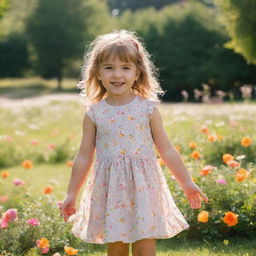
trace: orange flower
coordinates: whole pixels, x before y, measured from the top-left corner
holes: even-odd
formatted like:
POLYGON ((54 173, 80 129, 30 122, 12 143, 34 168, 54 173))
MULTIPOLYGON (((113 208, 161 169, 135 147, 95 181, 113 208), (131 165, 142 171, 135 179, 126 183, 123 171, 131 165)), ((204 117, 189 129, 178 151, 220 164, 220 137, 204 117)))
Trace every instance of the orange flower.
POLYGON ((29 160, 24 160, 22 164, 22 166, 26 169, 31 169, 33 166, 32 162, 29 160))
POLYGON ((8 178, 9 176, 10 175, 8 170, 2 170, 1 172, 1 176, 4 178, 8 178))
POLYGON ((249 171, 246 170, 242 168, 240 168, 237 172, 235 177, 236 181, 240 182, 249 177, 249 173, 250 175, 249 171))
POLYGON ((197 146, 195 142, 193 141, 189 143, 190 150, 191 149, 195 149, 197 146))
POLYGON ((181 146, 177 145, 175 147, 178 152, 181 152, 181 146))
POLYGON ((199 152, 197 151, 193 151, 191 155, 192 158, 196 159, 200 159, 200 157, 201 157, 199 152))
POLYGON ((71 160, 67 162, 67 166, 69 167, 72 167, 73 165, 73 160, 72 162, 71 160))
POLYGON ((226 164, 232 167, 237 167, 241 164, 239 162, 234 160, 229 160, 231 161, 227 161, 226 164))
POLYGON ((234 212, 226 212, 224 213, 225 215, 223 219, 224 223, 228 225, 226 226, 233 226, 237 224, 238 222, 237 218, 238 218, 239 215, 237 214, 232 213, 234 212))
POLYGON ((200 173, 202 176, 206 176, 213 170, 213 166, 209 165, 204 167, 203 168, 200 172, 200 173))
POLYGON ((217 140, 218 138, 216 134, 210 134, 212 135, 208 135, 208 141, 213 142, 217 140))
POLYGON ((234 159, 234 157, 230 154, 224 154, 222 157, 223 162, 226 163, 229 161, 234 159))
POLYGON ((252 139, 249 137, 243 137, 241 141, 241 145, 245 147, 247 147, 251 145, 252 143, 252 139))
POLYGON ((78 249, 75 249, 71 247, 65 246, 64 247, 65 252, 69 255, 77 255, 78 253, 78 249))
POLYGON ((202 211, 198 214, 197 218, 198 222, 200 222, 207 223, 209 218, 209 212, 207 211, 202 211))
POLYGON ((48 194, 52 193, 53 189, 51 186, 47 186, 44 190, 44 194, 48 194))
POLYGON ((41 240, 37 240, 37 247, 39 248, 43 248, 51 246, 49 244, 49 243, 48 239, 44 238, 39 239, 41 240))
POLYGON ((204 126, 201 126, 200 130, 201 132, 206 134, 209 133, 208 127, 206 125, 202 125, 204 126))

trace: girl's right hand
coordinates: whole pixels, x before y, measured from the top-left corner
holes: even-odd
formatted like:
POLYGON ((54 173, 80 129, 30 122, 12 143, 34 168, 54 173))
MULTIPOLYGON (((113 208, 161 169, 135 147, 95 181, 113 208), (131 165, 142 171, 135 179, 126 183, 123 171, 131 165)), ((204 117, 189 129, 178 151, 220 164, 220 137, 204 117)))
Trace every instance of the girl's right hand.
POLYGON ((61 216, 63 217, 65 222, 67 222, 68 218, 72 215, 76 213, 76 211, 75 207, 76 197, 69 195, 67 195, 64 199, 60 208, 61 212, 61 216))

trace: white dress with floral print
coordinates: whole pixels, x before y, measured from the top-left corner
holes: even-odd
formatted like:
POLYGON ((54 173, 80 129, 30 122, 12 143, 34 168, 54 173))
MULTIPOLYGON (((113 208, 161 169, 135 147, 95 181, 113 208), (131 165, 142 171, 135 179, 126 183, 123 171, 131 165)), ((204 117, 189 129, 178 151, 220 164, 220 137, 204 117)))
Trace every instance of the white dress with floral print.
POLYGON ((87 112, 88 115, 96 125, 96 159, 81 198, 79 210, 68 218, 68 222, 73 223, 72 231, 75 236, 88 243, 102 244, 119 241, 130 243, 146 238, 165 239, 174 236, 189 226, 184 217, 175 204, 169 189, 162 169, 157 160, 150 128, 150 116, 157 102, 137 96, 129 103, 119 106, 109 105, 104 99, 91 106, 87 112))

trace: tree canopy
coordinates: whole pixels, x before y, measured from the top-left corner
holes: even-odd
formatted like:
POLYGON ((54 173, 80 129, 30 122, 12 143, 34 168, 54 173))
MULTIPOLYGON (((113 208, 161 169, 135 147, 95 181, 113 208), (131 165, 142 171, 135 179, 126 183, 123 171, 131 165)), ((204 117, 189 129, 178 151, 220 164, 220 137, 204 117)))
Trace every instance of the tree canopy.
POLYGON ((220 11, 220 20, 225 24, 226 28, 231 40, 225 44, 226 47, 234 50, 235 52, 240 54, 246 59, 247 63, 256 64, 256 10, 256 0, 214 0, 220 11))

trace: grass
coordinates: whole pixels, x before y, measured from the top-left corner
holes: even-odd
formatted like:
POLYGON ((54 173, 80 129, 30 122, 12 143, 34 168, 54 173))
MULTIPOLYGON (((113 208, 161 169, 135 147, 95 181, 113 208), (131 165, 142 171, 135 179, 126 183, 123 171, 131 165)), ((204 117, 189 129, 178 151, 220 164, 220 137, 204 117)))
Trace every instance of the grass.
MULTIPOLYGON (((15 178, 23 179, 30 194, 35 198, 43 195, 44 188, 48 185, 53 186, 53 195, 58 200, 64 199, 72 169, 66 165, 66 160, 58 163, 40 163, 34 162, 34 167, 30 170, 26 170, 18 163, 11 163, 14 154, 27 155, 33 157, 37 151, 30 143, 31 139, 39 140, 38 152, 48 154, 47 148, 48 144, 62 145, 66 138, 70 138, 70 143, 68 147, 68 154, 69 160, 73 160, 74 155, 78 149, 82 133, 82 121, 84 109, 80 102, 76 101, 68 102, 57 98, 44 105, 37 105, 36 102, 23 108, 16 100, 11 108, 2 106, 0 113, 0 122, 5 125, 0 126, 0 136, 9 135, 13 137, 13 144, 16 151, 7 152, 6 158, 11 159, 10 165, 3 167, 11 173, 8 179, 0 179, 0 186, 5 184, 5 194, 11 196, 20 192, 12 183, 15 178)), ((188 103, 184 104, 162 104, 160 108, 166 132, 174 145, 183 145, 181 153, 185 161, 192 162, 189 158, 188 142, 192 140, 198 141, 198 147, 202 152, 213 145, 199 133, 201 125, 207 125, 209 129, 224 136, 232 135, 239 143, 241 137, 247 135, 255 138, 255 118, 256 104, 248 103, 241 103, 209 104, 205 105, 188 103), (230 120, 239 124, 234 126, 229 125, 230 120)), ((157 256, 164 256, 201 256, 234 255, 252 256, 256 255, 255 244, 256 240, 251 240, 239 238, 230 240, 228 246, 221 241, 216 240, 188 241, 172 238, 157 240, 157 256)), ((57 80, 45 80, 37 78, 29 79, 6 79, 0 80, 0 96, 12 99, 20 99, 42 95, 61 93, 56 90, 57 80)), ((81 242, 81 250, 79 255, 86 256, 106 255, 106 245, 93 245, 87 246, 81 242)), ((63 80, 63 93, 76 92, 76 80, 63 80)), ((81 189, 77 199, 77 208, 80 201, 83 189, 81 189)), ((168 172, 164 169, 167 180, 171 178, 168 172)), ((191 168, 198 169, 202 166, 194 164, 191 168)))

